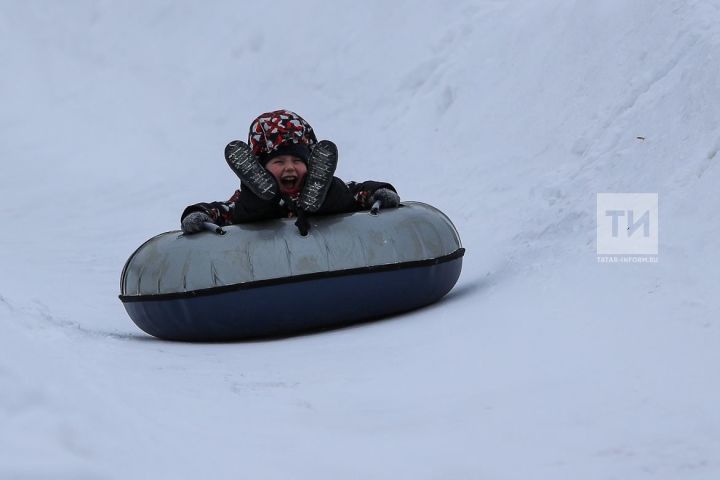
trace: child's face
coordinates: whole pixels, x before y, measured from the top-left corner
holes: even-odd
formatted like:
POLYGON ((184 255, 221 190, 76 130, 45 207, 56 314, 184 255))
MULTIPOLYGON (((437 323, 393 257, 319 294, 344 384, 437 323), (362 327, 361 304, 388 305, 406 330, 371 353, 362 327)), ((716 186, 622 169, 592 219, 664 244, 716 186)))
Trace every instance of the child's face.
POLYGON ((307 172, 307 168, 305 164, 299 157, 291 155, 281 155, 273 158, 267 163, 266 168, 275 178, 280 188, 281 192, 287 193, 299 190, 303 180, 307 172))

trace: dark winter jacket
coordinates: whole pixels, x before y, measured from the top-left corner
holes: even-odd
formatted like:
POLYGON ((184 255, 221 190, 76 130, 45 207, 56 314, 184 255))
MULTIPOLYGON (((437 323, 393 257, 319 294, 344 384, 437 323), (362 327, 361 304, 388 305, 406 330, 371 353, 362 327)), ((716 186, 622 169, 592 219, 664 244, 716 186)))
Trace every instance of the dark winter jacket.
MULTIPOLYGON (((231 198, 225 202, 199 203, 186 207, 181 216, 181 220, 191 213, 200 211, 208 214, 216 224, 222 226, 276 218, 286 218, 295 216, 295 201, 287 197, 283 198, 283 203, 263 201, 248 190, 237 190, 231 198)), ((315 215, 351 212, 370 209, 369 201, 373 193, 380 188, 387 188, 395 191, 394 187, 387 183, 372 181, 367 181, 360 183, 352 182, 345 184, 341 179, 334 177, 323 204, 315 215)))

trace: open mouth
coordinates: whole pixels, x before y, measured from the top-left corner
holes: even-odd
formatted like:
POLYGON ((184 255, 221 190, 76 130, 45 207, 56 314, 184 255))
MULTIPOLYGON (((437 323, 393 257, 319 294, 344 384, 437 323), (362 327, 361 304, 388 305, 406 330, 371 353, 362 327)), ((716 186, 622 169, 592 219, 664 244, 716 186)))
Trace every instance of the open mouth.
POLYGON ((298 177, 293 175, 287 175, 289 176, 282 177, 280 182, 282 187, 286 189, 293 189, 296 185, 298 181, 298 177))

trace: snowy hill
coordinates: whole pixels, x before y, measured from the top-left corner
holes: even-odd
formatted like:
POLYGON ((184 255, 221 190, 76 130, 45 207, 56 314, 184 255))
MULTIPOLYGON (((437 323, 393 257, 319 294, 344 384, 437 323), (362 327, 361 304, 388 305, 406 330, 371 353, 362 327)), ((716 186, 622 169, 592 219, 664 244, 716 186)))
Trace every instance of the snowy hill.
POLYGON ((0 79, 0 144, 3 233, 0 248, 0 479, 239 478, 268 478, 715 479, 720 473, 719 303, 717 285, 720 184, 720 6, 713 0, 566 1, 336 2, 211 3, 177 2, 86 2, 7 2, 0 7, 0 54, 5 74, 0 79), (345 180, 379 179, 393 182, 404 199, 425 201, 439 207, 455 222, 467 250, 461 281, 444 301, 427 309, 348 329, 270 342, 189 345, 154 340, 135 328, 118 300, 120 269, 134 249, 153 234, 177 228, 182 207, 197 201, 227 199, 238 183, 221 158, 227 141, 243 137, 254 115, 277 108, 292 108, 341 148, 338 175, 345 180), (604 192, 657 192, 660 206, 659 262, 651 264, 599 264, 596 259, 596 194, 604 192))

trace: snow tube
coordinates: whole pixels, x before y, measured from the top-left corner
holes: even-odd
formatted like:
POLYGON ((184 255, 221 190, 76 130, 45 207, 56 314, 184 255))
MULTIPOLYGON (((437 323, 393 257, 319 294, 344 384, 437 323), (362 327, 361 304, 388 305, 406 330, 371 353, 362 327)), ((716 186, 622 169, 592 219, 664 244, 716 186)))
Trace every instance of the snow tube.
POLYGON ((280 219, 225 227, 225 236, 210 232, 186 235, 178 231, 163 233, 149 240, 131 255, 122 271, 120 299, 132 320, 146 333, 163 339, 186 341, 222 341, 291 335, 352 324, 410 310, 436 302, 452 289, 460 275, 464 251, 455 227, 443 213, 431 206, 417 202, 406 202, 396 209, 383 210, 376 216, 366 211, 309 218, 312 227, 307 237, 300 236, 292 219, 280 219))

